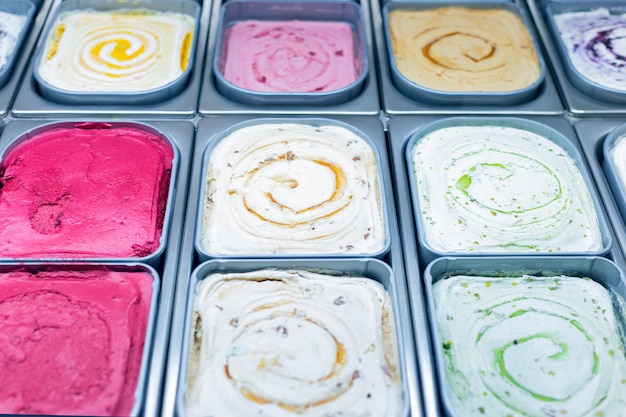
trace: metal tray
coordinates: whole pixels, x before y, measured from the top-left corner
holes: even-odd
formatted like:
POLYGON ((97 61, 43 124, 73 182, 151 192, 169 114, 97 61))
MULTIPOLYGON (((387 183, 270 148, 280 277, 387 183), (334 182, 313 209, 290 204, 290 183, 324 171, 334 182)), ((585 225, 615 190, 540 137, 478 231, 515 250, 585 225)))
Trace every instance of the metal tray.
POLYGON ((152 278, 152 292, 150 300, 150 306, 147 319, 145 339, 142 355, 141 364, 138 376, 137 386, 134 393, 134 401, 130 416, 139 416, 144 406, 145 396, 145 391, 148 381, 149 366, 150 358, 153 347, 153 335, 155 331, 156 317, 159 310, 159 296, 161 280, 157 271, 149 265, 138 263, 116 264, 97 263, 75 264, 58 263, 52 264, 44 264, 32 262, 24 263, 4 263, 0 264, 0 273, 10 273, 11 271, 22 270, 32 273, 43 270, 60 271, 82 271, 99 270, 103 267, 113 272, 148 273, 152 278))
MULTIPOLYGON (((404 256, 409 298, 411 303, 411 311, 416 338, 415 340, 422 398, 425 416, 442 416, 441 394, 438 390, 435 365, 427 316, 427 306, 422 273, 426 264, 419 254, 413 218, 413 209, 410 199, 410 190, 408 180, 405 153, 406 139, 420 127, 442 118, 434 115, 410 116, 391 116, 388 125, 388 138, 395 188, 397 197, 398 219, 402 241, 402 248, 404 256)), ((571 131, 572 128, 564 118, 545 116, 535 116, 530 119, 550 125, 554 123, 571 131)), ((613 244, 607 257, 623 268, 626 264, 619 245, 613 244)), ((611 238, 615 241, 613 229, 609 227, 611 238)), ((596 180, 596 170, 591 170, 594 180, 596 180)))
MULTIPOLYGON (((63 260, 69 262, 143 262, 155 266, 161 261, 168 238, 169 228, 172 222, 171 215, 174 203, 174 191, 177 187, 180 158, 179 150, 175 144, 172 137, 148 124, 132 122, 83 123, 61 121, 42 124, 32 123, 32 129, 15 136, 11 136, 14 132, 12 123, 8 124, 0 139, 1 156, 11 152, 13 148, 39 134, 55 128, 75 128, 86 129, 108 127, 126 127, 138 129, 159 137, 170 146, 173 152, 171 179, 167 199, 167 203, 161 237, 158 247, 153 253, 142 257, 117 258, 95 257, 62 258, 48 257, 36 258, 38 262, 63 260)), ((10 261, 33 261, 33 258, 14 258, 10 261)))
POLYGON ((554 75, 561 96, 562 96, 567 112, 573 116, 580 117, 617 116, 626 114, 626 106, 592 98, 580 91, 571 81, 566 72, 565 67, 560 58, 557 46, 548 25, 545 7, 551 0, 526 0, 527 6, 535 23, 546 52, 547 61, 554 75))
POLYGON ((385 150, 384 134, 378 125, 376 129, 361 130, 348 124, 335 120, 324 118, 315 118, 303 117, 295 119, 291 118, 264 117, 264 118, 253 119, 231 126, 215 135, 203 151, 202 183, 206 184, 209 158, 212 151, 219 142, 236 130, 246 127, 262 124, 285 123, 295 123, 313 126, 336 126, 344 128, 355 134, 367 143, 375 154, 379 173, 379 182, 381 190, 381 213, 383 222, 384 244, 381 249, 365 253, 354 252, 334 253, 305 253, 296 255, 287 253, 275 254, 255 254, 251 253, 233 254, 217 253, 204 248, 202 240, 204 207, 206 199, 206 186, 201 190, 197 201, 190 201, 189 204, 198 204, 198 214, 196 222, 195 246, 201 261, 205 261, 211 258, 260 258, 269 256, 276 257, 292 257, 297 256, 302 258, 317 257, 358 257, 365 256, 381 258, 388 252, 391 244, 390 235, 390 214, 389 209, 392 192, 386 188, 383 179, 389 176, 389 170, 381 149, 385 150))
MULTIPOLYGON (((169 416, 174 415, 177 393, 177 386, 181 370, 183 334, 185 319, 185 308, 192 272, 199 264, 199 259, 194 247, 195 221, 197 215, 198 205, 192 203, 187 206, 186 224, 182 242, 180 264, 178 268, 176 297, 175 301, 176 309, 173 317, 166 377, 163 398, 162 415, 169 416)), ((191 179, 189 190, 189 202, 196 202, 204 184, 201 178, 201 172, 203 151, 210 140, 217 132, 241 122, 248 120, 245 116, 233 116, 216 116, 201 118, 198 127, 192 170, 195 174, 191 179)), ((406 278, 404 271, 399 231, 395 216, 390 219, 391 249, 382 260, 391 267, 396 277, 400 315, 404 315, 409 307, 405 286, 406 278)), ((405 354, 404 360, 408 371, 406 376, 408 387, 410 412, 412 417, 419 417, 423 416, 420 381, 415 371, 419 365, 415 362, 413 338, 404 336, 405 354)), ((357 116, 339 118, 342 122, 350 124, 363 130, 382 129, 381 121, 376 117, 357 116)), ((412 335, 412 328, 410 320, 401 322, 398 331, 406 335, 412 335)), ((390 176, 386 175, 383 179, 388 190, 392 189, 390 176)), ((395 213, 394 199, 390 197, 389 213, 395 213)), ((383 159, 385 161, 385 153, 381 150, 383 159)))
POLYGON ((108 12, 123 9, 148 10, 165 13, 171 12, 193 17, 195 21, 193 39, 189 54, 190 63, 182 74, 175 79, 159 87, 128 92, 116 91, 107 92, 102 90, 96 91, 69 90, 53 85, 42 77, 39 71, 39 67, 45 58, 46 50, 54 25, 50 25, 37 52, 33 70, 37 89, 43 98, 50 101, 72 105, 114 105, 121 102, 131 105, 148 105, 170 100, 183 90, 193 69, 193 61, 195 57, 198 37, 200 6, 196 1, 180 0, 176 2, 169 0, 162 0, 151 2, 134 1, 133 3, 96 0, 65 0, 55 11, 53 16, 49 18, 51 24, 57 22, 63 13, 76 11, 91 10, 102 12, 108 12))
POLYGON ((408 390, 407 379, 408 370, 404 360, 410 352, 406 352, 405 343, 407 336, 400 331, 402 322, 408 321, 405 310, 401 309, 401 300, 398 296, 397 286, 402 284, 397 282, 397 278, 389 266, 381 261, 370 259, 334 259, 330 258, 310 259, 295 258, 288 260, 213 260, 203 263, 193 271, 188 288, 181 360, 181 371, 179 376, 176 409, 178 416, 185 416, 185 397, 187 381, 187 363, 192 333, 191 325, 197 284, 212 273, 236 273, 267 269, 287 270, 292 269, 302 269, 329 275, 336 275, 339 281, 344 274, 369 278, 381 284, 389 293, 394 313, 394 322, 396 330, 403 402, 400 415, 406 417, 410 416, 409 400, 410 394, 408 390))
MULTIPOLYGON (((535 115, 548 114, 562 114, 564 109, 554 82, 550 74, 546 73, 544 81, 539 87, 535 98, 525 103, 506 106, 497 104, 485 105, 457 105, 457 106, 437 104, 412 99, 403 94, 392 82, 392 77, 383 28, 383 20, 380 0, 371 0, 371 12, 379 75, 379 82, 382 100, 382 110, 390 115, 431 114, 531 114, 535 115)), ((537 39, 533 26, 529 28, 532 37, 537 39)), ((393 0, 387 3, 392 4, 393 0)))
MULTIPOLYGON (((374 62, 372 35, 371 35, 369 2, 365 1, 360 2, 364 25, 363 29, 365 41, 365 59, 369 63, 364 81, 359 95, 345 102, 321 105, 317 103, 310 104, 299 102, 294 104, 284 103, 267 103, 259 104, 243 103, 231 100, 220 93, 216 84, 214 69, 211 63, 216 53, 218 33, 218 27, 220 26, 221 8, 224 1, 216 0, 213 3, 208 43, 206 53, 206 66, 203 76, 199 102, 198 111, 201 115, 234 114, 280 114, 284 115, 297 114, 333 114, 356 115, 375 115, 379 113, 380 107, 376 69, 374 62)), ((293 7, 300 8, 305 4, 307 0, 300 2, 293 2, 293 7)))
POLYGON ((429 104, 456 106, 461 105, 465 106, 472 105, 498 106, 502 107, 521 104, 535 99, 538 91, 546 76, 546 67, 534 33, 530 31, 529 19, 526 14, 524 9, 510 1, 467 1, 457 0, 445 3, 429 2, 406 2, 394 1, 385 5, 382 10, 384 32, 387 55, 391 72, 391 78, 395 88, 411 99, 429 104), (388 21, 390 13, 398 9, 417 12, 422 12, 447 6, 461 6, 476 10, 485 9, 507 11, 521 19, 524 25, 529 31, 537 55, 540 74, 538 78, 528 86, 514 90, 498 92, 479 91, 473 92, 438 90, 412 81, 401 72, 396 64, 396 58, 392 51, 391 28, 388 21))
POLYGON ((35 9, 31 18, 31 22, 28 33, 23 40, 20 51, 15 57, 15 61, 11 72, 9 73, 4 85, 0 86, 0 117, 4 116, 8 114, 20 84, 24 70, 30 59, 36 43, 48 14, 51 5, 54 0, 40 0, 33 2, 35 9))
MULTIPOLYGON (((585 182, 597 214, 602 241, 601 249, 582 253, 578 252, 562 252, 561 255, 604 255, 610 250, 613 241, 609 231, 608 221, 590 176, 587 171, 578 146, 574 133, 563 119, 555 118, 544 123, 525 118, 496 116, 492 117, 474 117, 459 116, 443 118, 419 128, 409 139, 405 146, 406 150, 407 166, 412 167, 413 160, 411 151, 420 138, 432 132, 445 127, 486 125, 491 126, 503 126, 517 128, 534 133, 552 142, 564 150, 577 165, 585 182)), ((407 169, 414 211, 414 215, 417 239, 420 250, 420 254, 425 262, 429 262, 440 256, 471 256, 488 255, 492 256, 533 255, 549 255, 554 253, 544 252, 522 252, 518 251, 504 252, 491 252, 484 250, 473 252, 466 251, 467 247, 461 252, 445 252, 435 249, 429 240, 424 229, 424 220, 420 214, 421 210, 417 191, 418 187, 412 169, 407 169)))
MULTIPOLYGON (((197 0, 202 6, 200 13, 195 57, 190 61, 191 71, 187 84, 180 93, 166 101, 138 106, 132 103, 96 104, 88 104, 74 105, 58 103, 45 98, 40 91, 34 76, 35 68, 35 63, 31 62, 25 70, 22 84, 18 90, 12 108, 12 115, 17 118, 38 117, 56 117, 91 118, 94 114, 101 115, 145 117, 157 116, 161 118, 190 118, 196 115, 202 72, 204 64, 204 53, 208 30, 208 22, 211 0, 197 0)), ((54 2, 50 10, 51 17, 64 0, 50 0, 54 2)), ((43 28, 43 33, 47 33, 54 22, 50 17, 46 22, 43 28)), ((42 36, 37 43, 36 50, 41 49, 46 38, 42 36)))
MULTIPOLYGON (((433 283, 450 275, 464 275, 493 277, 493 283, 503 276, 518 276, 522 274, 543 277, 558 275, 578 277, 582 280, 586 277, 600 284, 606 289, 616 315, 617 335, 618 343, 624 343, 623 333, 625 324, 623 315, 624 301, 626 294, 626 283, 623 273, 613 262, 601 257, 551 257, 461 258, 445 257, 434 261, 428 265, 424 273, 424 277, 429 308, 430 327, 433 341, 440 392, 443 398, 444 410, 443 415, 451 417, 461 417, 461 403, 449 384, 444 359, 444 346, 441 342, 441 338, 435 308, 435 297, 433 291, 433 283)), ((576 366, 575 360, 585 359, 577 356, 574 360, 571 356, 568 364, 576 366)), ((530 391, 528 395, 535 395, 532 388, 519 385, 521 389, 530 391)), ((530 330, 535 335, 540 334, 542 326, 538 325, 538 329, 530 330)), ((580 388, 571 386, 569 393, 576 392, 580 388)), ((564 323, 569 323, 570 317, 561 317, 564 323)), ((588 352, 591 362, 596 352, 588 352)), ((511 298, 501 299, 497 303, 513 300, 511 298)), ((563 383, 567 374, 557 379, 563 383)), ((489 327, 480 331, 489 332, 489 327)), ((591 337, 584 333, 580 337, 591 337)), ((499 326, 507 325, 500 321, 499 326)), ((550 313, 536 312, 545 315, 550 313)), ((559 317, 556 313, 551 317, 559 317)), ((549 406, 549 400, 544 405, 549 406)), ((515 410, 523 413, 525 410, 515 410)), ((512 337, 518 334, 513 332, 512 337)), ((492 303, 497 302, 491 298, 492 303)), ((553 405, 558 407, 558 402, 553 405)))
MULTIPOLYGON (((169 134, 180 153, 180 157, 178 185, 175 190, 174 203, 171 214, 172 219, 164 255, 160 264, 155 267, 161 279, 160 285, 159 306, 156 316, 156 323, 153 338, 153 348, 148 370, 147 381, 143 411, 144 416, 155 416, 160 415, 168 346, 170 342, 170 333, 171 319, 175 304, 174 302, 176 282, 181 249, 181 237, 183 232, 185 211, 187 199, 187 186, 189 179, 195 129, 192 123, 185 121, 153 121, 148 123, 156 129, 169 134)), ((16 137, 50 120, 38 120, 15 120, 10 122, 5 129, 6 134, 12 137, 16 137)), ((101 119, 93 121, 106 121, 101 119)))

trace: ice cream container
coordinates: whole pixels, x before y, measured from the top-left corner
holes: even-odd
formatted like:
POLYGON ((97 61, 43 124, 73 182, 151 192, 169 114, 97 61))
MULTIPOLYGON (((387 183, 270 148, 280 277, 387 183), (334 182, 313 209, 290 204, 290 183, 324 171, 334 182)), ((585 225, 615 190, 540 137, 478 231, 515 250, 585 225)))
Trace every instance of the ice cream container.
POLYGON ((4 375, 13 375, 4 381, 0 390, 0 412, 14 414, 81 415, 124 415, 139 416, 143 407, 155 318, 159 305, 160 279, 156 270, 146 264, 67 264, 5 263, 0 266, 0 307, 3 317, 0 327, 6 338, 0 365, 4 375))
POLYGON ((452 117, 437 120, 423 126, 408 138, 405 153, 416 231, 422 260, 426 263, 439 256, 498 255, 604 255, 611 249, 612 239, 602 205, 574 140, 546 124, 527 119, 510 117, 452 117), (435 146, 437 150, 434 155, 429 153, 435 146))
POLYGON ((620 32, 626 23, 626 8, 622 2, 590 2, 579 1, 551 3, 546 6, 547 20, 559 54, 561 63, 571 83, 583 93, 594 99, 621 104, 626 103, 626 75, 624 75, 623 58, 626 48, 622 45, 620 32))
POLYGON ((322 256, 353 257, 357 256, 382 257, 388 252, 390 245, 388 195, 383 177, 385 170, 380 153, 385 147, 384 138, 375 136, 380 132, 364 131, 346 122, 322 118, 261 118, 241 121, 220 131, 212 139, 204 150, 201 183, 196 222, 195 247, 202 261, 216 257, 318 257, 322 256))
MULTIPOLYGON (((197 332, 198 316, 194 317, 194 305, 198 289, 205 279, 214 281, 207 281, 206 285, 220 282, 220 278, 211 275, 215 273, 223 273, 227 274, 256 272, 258 274, 286 273, 290 270, 303 271, 303 274, 316 273, 323 274, 328 281, 327 287, 319 287, 329 290, 331 286, 340 288, 352 281, 349 277, 363 277, 365 283, 379 285, 388 293, 394 320, 387 323, 399 330, 402 320, 408 319, 401 316, 398 301, 398 284, 393 272, 389 266, 382 261, 371 259, 335 259, 329 258, 316 260, 306 259, 278 260, 213 260, 200 264, 193 272, 187 291, 187 305, 184 329, 183 345, 176 401, 176 410, 178 416, 189 416, 194 414, 189 411, 187 402, 193 388, 192 384, 203 371, 190 366, 188 360, 195 361, 197 353, 194 343, 203 338, 202 344, 206 344, 208 334, 202 336, 197 332)), ((346 343, 343 332, 329 322, 331 312, 327 311, 320 315, 316 313, 318 309, 316 300, 326 298, 327 302, 337 307, 347 307, 344 317, 347 321, 352 313, 348 311, 356 306, 351 298, 339 296, 332 301, 329 293, 322 291, 316 295, 312 295, 307 302, 310 307, 300 307, 302 314, 285 318, 285 324, 279 327, 285 337, 289 336, 292 331, 298 331, 298 326, 293 322, 302 320, 311 326, 310 331, 317 335, 321 328, 326 328, 314 338, 323 345, 327 338, 332 334, 328 341, 334 340, 339 343, 345 353, 339 360, 346 364, 329 368, 329 378, 333 379, 333 385, 337 390, 323 402, 318 398, 317 404, 296 411, 297 406, 292 410, 295 414, 306 413, 308 409, 316 410, 320 407, 329 407, 329 413, 333 412, 333 406, 342 404, 362 407, 371 408, 373 413, 379 413, 386 399, 384 394, 377 390, 370 391, 368 397, 365 390, 361 392, 363 380, 352 379, 354 377, 358 378, 362 375, 357 368, 351 365, 355 359, 351 354, 352 346, 364 334, 359 331, 360 336, 352 335, 354 342, 346 343), (346 374, 354 382, 348 384, 353 389, 341 390, 348 382, 337 382, 341 385, 335 384, 337 378, 343 379, 339 374, 346 374), (356 392, 362 393, 362 396, 352 397, 356 392), (368 400, 377 402, 368 405, 368 400), (345 398, 352 398, 345 404, 345 398), (375 406, 379 411, 373 411, 375 406)), ((397 345, 399 361, 396 366, 385 368, 388 375, 394 380, 392 401, 387 401, 387 413, 379 415, 400 416, 408 417, 409 413, 408 399, 409 395, 406 384, 407 370, 403 361, 404 354, 409 353, 404 351, 403 339, 408 336, 399 332, 390 331, 386 340, 392 345, 397 345), (399 387, 400 393, 396 392, 399 387)), ((243 313, 237 320, 231 322, 241 326, 242 330, 234 343, 240 342, 245 344, 246 334, 252 335, 252 330, 264 322, 269 324, 267 320, 260 320, 247 331, 249 326, 247 314, 243 313)), ((303 346, 300 354, 286 365, 294 371, 298 363, 318 360, 325 363, 324 359, 313 359, 321 352, 326 352, 325 348, 315 354, 305 352, 310 350, 303 346)), ((238 378, 241 368, 235 364, 237 357, 229 356, 227 360, 228 364, 224 368, 230 377, 238 378)), ((288 404, 293 400, 297 402, 307 401, 301 395, 296 401, 291 394, 282 399, 278 399, 272 404, 266 404, 261 407, 268 408, 277 407, 281 400, 288 404)), ((291 375, 287 373, 280 380, 288 385, 301 385, 297 382, 298 373, 291 375)), ((224 386, 217 385, 215 394, 225 398, 231 395, 226 393, 229 383, 224 386)), ((364 378, 375 377, 376 371, 365 372, 361 371, 364 378)), ((390 359, 393 364, 393 347, 384 347, 390 353, 386 361, 390 359)), ((350 333, 360 328, 368 333, 367 326, 344 327, 353 329, 350 333)), ((310 380, 311 376, 306 372, 299 376, 305 381, 310 380)), ((239 359, 245 359, 245 349, 241 346, 239 359)), ((227 313, 232 306, 225 299, 224 307, 227 313)), ((271 310, 279 314, 282 307, 275 305, 271 310)), ((286 360, 286 356, 280 355, 274 360, 281 361, 286 360)), ((328 369, 318 362, 314 368, 321 369, 328 369)), ((290 412, 281 405, 280 411, 286 415, 290 412)), ((254 387, 246 382, 245 386, 254 389, 259 388, 263 392, 263 387, 254 387)), ((258 399, 252 395, 248 398, 252 404, 258 399)), ((272 360, 273 351, 268 351, 268 361, 272 360)), ((365 352, 362 363, 365 368, 367 361, 365 352)), ((333 361, 338 357, 332 353, 329 357, 333 361)), ((209 348, 203 345, 202 350, 206 353, 209 348)), ((288 394, 289 389, 282 389, 283 394, 288 394)), ((249 393, 263 396, 258 391, 249 393)), ((318 381, 323 385, 325 380, 323 378, 318 381)), ((233 384, 235 391, 240 387, 233 384)), ((267 369, 275 365, 268 364, 267 369)), ((223 376, 217 375, 218 381, 223 376)), ((304 283, 307 277, 302 277, 304 283)), ((355 297, 362 298, 356 294, 355 290, 355 297)), ((270 291, 267 296, 272 296, 270 291)), ((377 321, 373 318, 372 323, 377 321)), ((383 324, 382 328, 388 327, 383 324)), ((314 288, 310 289, 315 292, 314 288)))
POLYGON ((5 36, 0 37, 0 89, 4 86, 13 73, 13 69, 17 60, 20 55, 22 46, 29 32, 36 9, 34 4, 27 0, 4 0, 0 2, 0 33, 5 36))
POLYGON ((63 104, 146 105, 169 100, 178 94, 186 87, 192 71, 195 58, 200 12, 200 4, 195 1, 142 1, 66 0, 59 5, 52 17, 34 62, 33 74, 39 93, 46 99, 63 104), (79 45, 72 45, 71 40, 79 38, 79 45))
POLYGON ((2 136, 2 200, 4 224, 2 228, 2 257, 6 260, 57 260, 127 262, 133 260, 155 265, 160 261, 165 250, 171 219, 171 214, 178 175, 179 152, 170 136, 148 124, 135 122, 66 122, 42 123, 16 137, 2 136))
POLYGON ((537 42, 529 28, 528 20, 521 7, 512 2, 413 2, 402 2, 394 1, 385 5, 382 10, 387 54, 390 64, 392 81, 402 93, 413 99, 429 103, 442 104, 514 105, 529 101, 536 97, 545 77, 545 65, 537 42))
POLYGON ((367 57, 363 15, 359 3, 347 1, 302 1, 296 2, 231 0, 222 5, 217 35, 215 53, 212 61, 215 86, 224 97, 243 104, 261 105, 266 104, 319 105, 331 105, 349 101, 360 94, 367 77, 369 63, 367 57))
POLYGON ((602 144, 602 150, 603 154, 602 165, 603 170, 618 208, 623 219, 626 219, 626 178, 624 172, 624 165, 626 158, 623 150, 624 142, 626 135, 626 124, 621 124, 613 129, 606 137, 602 144))
POLYGON ((424 278, 439 387, 442 397, 445 415, 450 417, 465 416, 521 414, 529 415, 583 413, 590 415, 619 415, 624 409, 624 376, 626 369, 624 354, 624 312, 626 289, 623 272, 611 261, 605 258, 590 256, 573 257, 552 256, 548 257, 501 257, 439 258, 426 267, 424 278), (464 349, 469 349, 461 361, 457 355, 464 349))

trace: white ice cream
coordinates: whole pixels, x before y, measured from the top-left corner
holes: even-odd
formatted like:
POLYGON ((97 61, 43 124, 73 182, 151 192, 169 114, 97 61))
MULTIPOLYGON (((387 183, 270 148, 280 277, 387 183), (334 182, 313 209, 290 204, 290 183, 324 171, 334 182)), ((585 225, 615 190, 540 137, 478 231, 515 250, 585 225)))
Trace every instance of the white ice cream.
POLYGON ((223 139, 210 151, 203 216, 202 246, 206 251, 217 254, 329 253, 377 253, 385 248, 385 237, 380 176, 376 155, 372 147, 362 138, 345 128, 337 126, 317 126, 285 123, 281 124, 260 124, 240 128, 223 139))
POLYGON ((623 342, 618 331, 617 320, 624 321, 624 317, 616 319, 609 291, 591 279, 561 276, 551 277, 481 277, 460 275, 437 281, 433 286, 434 306, 440 337, 436 342, 438 349, 442 349, 446 378, 451 391, 451 403, 458 416, 473 417, 496 416, 515 416, 626 417, 626 359, 623 342))
POLYGON ((259 415, 290 416, 397 417, 402 411, 402 396, 394 319, 389 295, 379 283, 367 278, 325 275, 302 270, 284 271, 267 269, 246 273, 212 274, 197 285, 194 307, 185 409, 189 417, 209 416, 234 417, 259 415))
POLYGON ((579 168, 571 156, 551 140, 528 131, 513 127, 481 126, 457 126, 439 129, 420 138, 411 151, 419 205, 418 210, 425 236, 425 243, 434 250, 442 252, 592 252, 602 250, 603 244, 597 214, 590 192, 579 168))
POLYGON ((16 46, 19 37, 27 21, 27 16, 0 11, 0 70, 2 70, 7 64, 16 46))

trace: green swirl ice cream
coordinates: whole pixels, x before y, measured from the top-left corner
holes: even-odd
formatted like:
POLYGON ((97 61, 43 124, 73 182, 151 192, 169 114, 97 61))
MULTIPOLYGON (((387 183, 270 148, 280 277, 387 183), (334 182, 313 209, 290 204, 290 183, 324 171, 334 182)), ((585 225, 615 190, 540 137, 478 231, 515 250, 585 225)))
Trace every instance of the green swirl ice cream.
POLYGON ((458 416, 513 416, 622 417, 626 415, 626 357, 618 329, 618 319, 614 311, 609 291, 591 279, 564 276, 550 277, 532 277, 528 276, 495 278, 459 275, 437 281, 433 286, 436 321, 440 337, 437 342, 442 350, 446 378, 451 391, 450 404, 458 416))
POLYGON ((422 136, 411 150, 412 168, 415 181, 418 205, 417 210, 421 220, 425 243, 435 250, 446 253, 457 252, 467 253, 540 252, 591 252, 601 250, 603 244, 598 217, 590 191, 576 162, 566 150, 547 138, 527 130, 505 126, 475 125, 459 125, 435 130, 422 136))

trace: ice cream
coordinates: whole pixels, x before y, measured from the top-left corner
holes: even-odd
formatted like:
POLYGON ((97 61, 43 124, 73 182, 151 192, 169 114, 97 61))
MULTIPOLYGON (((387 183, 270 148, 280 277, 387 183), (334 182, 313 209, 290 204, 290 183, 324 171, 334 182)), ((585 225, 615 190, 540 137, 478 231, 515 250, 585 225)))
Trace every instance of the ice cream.
POLYGON ((623 343, 618 330, 618 320, 623 321, 624 317, 616 317, 610 293, 601 285, 589 279, 565 276, 549 276, 489 277, 456 275, 436 282, 433 286, 434 309, 439 336, 435 344, 444 351, 442 356, 454 414, 470 417, 495 416, 623 416, 626 409, 626 360, 623 343))
POLYGON ((415 190, 419 206, 415 211, 421 219, 425 243, 435 250, 442 252, 592 252, 601 250, 603 245, 597 212, 587 184, 575 160, 566 151, 551 140, 527 130, 507 126, 461 125, 433 130, 419 138, 411 150, 411 174, 415 176, 415 190))
POLYGON ((360 136, 341 126, 318 126, 289 123, 268 123, 248 126, 237 129, 224 138, 211 150, 208 162, 203 216, 202 247, 213 254, 340 253, 377 253, 385 248, 385 235, 380 174, 374 149, 360 136))
POLYGON ((554 21, 559 34, 559 38, 563 45, 572 66, 581 76, 603 87, 618 90, 626 91, 626 12, 612 12, 606 8, 598 8, 592 10, 553 14, 554 21))
POLYGON ((19 37, 26 23, 27 19, 26 15, 19 15, 2 11, 0 11, 0 71, 2 71, 6 66, 15 48, 19 37))
POLYGON ((160 246, 172 170, 173 150, 162 138, 143 129, 132 127, 119 127, 103 124, 84 123, 58 127, 52 126, 23 141, 5 154, 0 167, 0 258, 110 258, 143 257, 154 253, 160 246))
POLYGON ((621 135, 614 141, 609 151, 609 155, 613 164, 614 169, 616 177, 617 177, 622 185, 623 189, 626 189, 626 135, 621 135))
POLYGON ((224 62, 222 74, 226 80, 237 86, 248 90, 260 92, 327 92, 341 89, 354 83, 362 70, 362 64, 355 59, 355 32, 348 23, 336 21, 275 21, 245 20, 234 24, 226 29, 223 57, 224 62))
POLYGON ((188 66, 196 22, 194 17, 187 14, 144 10, 123 9, 108 11, 86 10, 69 10, 58 15, 48 37, 36 73, 49 85, 58 89, 75 92, 137 92, 160 88, 179 79, 188 66))
POLYGON ((368 278, 324 275, 303 270, 283 271, 267 269, 247 273, 213 274, 199 283, 195 296, 185 409, 189 417, 212 415, 233 416, 271 415, 275 417, 288 416, 323 416, 398 417, 401 412, 401 390, 394 318, 389 296, 381 285, 368 278))
POLYGON ((84 415, 129 415, 134 405, 147 329, 152 293, 153 276, 149 273, 141 271, 120 272, 101 267, 86 267, 70 269, 51 267, 35 271, 31 266, 17 270, 0 272, 0 372, 4 377, 0 389, 0 413, 17 414, 84 415))
POLYGON ((525 24, 518 15, 504 8, 472 8, 453 6, 419 10, 405 9, 393 9, 388 14, 388 27, 393 59, 400 74, 421 87, 436 90, 454 92, 510 92, 529 87, 541 77, 541 68, 531 36, 525 24))

